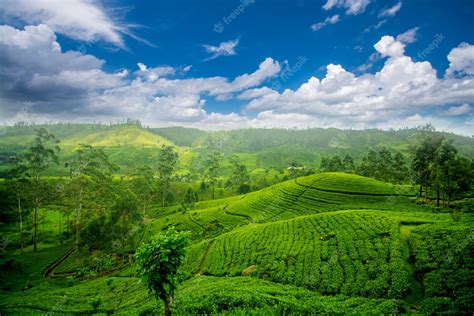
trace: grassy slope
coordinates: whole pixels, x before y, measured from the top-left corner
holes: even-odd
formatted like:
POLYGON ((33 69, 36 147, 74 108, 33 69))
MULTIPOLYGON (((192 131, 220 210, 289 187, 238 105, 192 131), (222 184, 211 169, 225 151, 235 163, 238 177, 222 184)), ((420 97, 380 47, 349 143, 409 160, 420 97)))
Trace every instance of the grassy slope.
MULTIPOLYGON (((429 207, 415 205, 410 199, 410 187, 399 187, 359 176, 335 173, 324 173, 285 182, 260 191, 241 196, 200 203, 192 211, 183 214, 171 208, 159 215, 147 225, 144 240, 170 225, 193 231, 193 241, 184 269, 190 278, 179 290, 176 297, 177 309, 184 314, 231 312, 237 314, 244 308, 260 315, 279 314, 283 312, 320 313, 366 312, 376 314, 393 314, 402 309, 425 313, 436 311, 472 311, 472 292, 465 280, 472 279, 472 239, 469 234, 473 223, 473 217, 467 214, 454 218, 448 213, 433 213, 429 207)), ((102 298, 101 312, 113 311, 125 313, 135 313, 152 309, 154 305, 142 285, 137 285, 131 268, 119 273, 112 283, 113 288, 105 284, 105 279, 89 281, 67 288, 46 282, 26 292, 1 296, 0 309, 12 311, 45 311, 53 309, 70 312, 93 312, 91 301, 98 296, 102 298), (64 296, 70 300, 68 304, 61 303, 64 296), (53 302, 61 302, 57 308, 53 302)))

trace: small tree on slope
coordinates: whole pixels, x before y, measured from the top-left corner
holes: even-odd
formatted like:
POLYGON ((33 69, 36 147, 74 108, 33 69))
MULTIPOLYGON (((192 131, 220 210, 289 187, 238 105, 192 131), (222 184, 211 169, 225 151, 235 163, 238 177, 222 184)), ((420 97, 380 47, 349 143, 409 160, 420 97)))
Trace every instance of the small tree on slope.
POLYGON ((150 242, 144 244, 137 249, 135 256, 138 274, 147 285, 150 292, 153 292, 156 298, 162 300, 164 304, 164 315, 169 316, 172 312, 173 296, 176 288, 179 283, 177 275, 178 269, 185 259, 186 253, 186 247, 189 241, 189 232, 177 232, 173 227, 166 232, 154 236, 150 242))

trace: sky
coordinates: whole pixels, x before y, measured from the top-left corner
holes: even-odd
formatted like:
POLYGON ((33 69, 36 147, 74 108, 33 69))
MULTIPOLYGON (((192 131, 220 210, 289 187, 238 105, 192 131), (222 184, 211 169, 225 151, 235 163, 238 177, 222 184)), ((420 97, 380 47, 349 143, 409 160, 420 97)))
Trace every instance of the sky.
POLYGON ((470 0, 236 0, 143 0, 139 1, 97 0, 1 0, 0 5, 0 123, 10 125, 20 122, 114 122, 126 118, 137 118, 148 127, 181 126, 213 130, 280 127, 287 128, 329 127, 359 129, 371 128, 394 129, 433 124, 437 129, 470 136, 474 133, 474 1, 470 0))

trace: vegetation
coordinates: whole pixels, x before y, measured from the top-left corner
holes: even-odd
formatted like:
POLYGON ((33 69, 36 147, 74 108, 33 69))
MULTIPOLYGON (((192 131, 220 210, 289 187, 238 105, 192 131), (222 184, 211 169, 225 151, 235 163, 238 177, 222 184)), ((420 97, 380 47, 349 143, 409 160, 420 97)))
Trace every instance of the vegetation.
POLYGON ((0 285, 0 313, 5 314, 105 314, 248 315, 355 314, 472 314, 474 293, 470 284, 474 271, 472 230, 474 217, 473 181, 474 164, 469 149, 472 139, 435 132, 430 128, 392 132, 320 130, 288 131, 247 130, 211 133, 182 129, 146 129, 138 122, 130 120, 115 126, 85 125, 81 128, 71 125, 48 126, 56 136, 42 127, 15 126, 0 138, 0 149, 6 162, 5 178, 0 181, 0 285), (330 138, 313 138, 316 133, 330 138), (157 305, 153 297, 164 303, 157 305))
POLYGON ((154 236, 149 243, 144 244, 138 248, 135 257, 138 267, 138 273, 147 285, 150 291, 154 293, 157 299, 163 300, 165 315, 167 316, 171 315, 173 302, 174 293, 178 284, 178 280, 177 273, 180 266, 185 258, 185 248, 188 242, 188 234, 181 232, 177 232, 172 228, 165 233, 154 236))

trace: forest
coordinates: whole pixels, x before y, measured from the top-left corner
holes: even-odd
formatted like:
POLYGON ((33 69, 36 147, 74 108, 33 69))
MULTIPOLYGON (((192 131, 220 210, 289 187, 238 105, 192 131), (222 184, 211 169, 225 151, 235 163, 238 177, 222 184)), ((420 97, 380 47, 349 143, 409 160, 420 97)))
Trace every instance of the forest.
POLYGON ((474 142, 472 138, 437 131, 430 125, 412 129, 386 131, 322 129, 288 130, 245 129, 226 132, 210 132, 185 128, 149 128, 131 119, 115 124, 80 124, 18 125, 7 128, 0 140, 0 211, 1 265, 0 313, 5 314, 136 314, 195 315, 344 314, 348 313, 389 314, 472 314, 474 293, 470 282, 473 278, 474 142))

